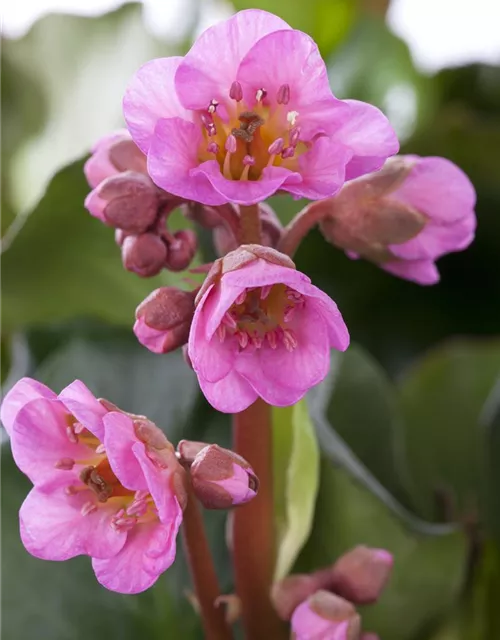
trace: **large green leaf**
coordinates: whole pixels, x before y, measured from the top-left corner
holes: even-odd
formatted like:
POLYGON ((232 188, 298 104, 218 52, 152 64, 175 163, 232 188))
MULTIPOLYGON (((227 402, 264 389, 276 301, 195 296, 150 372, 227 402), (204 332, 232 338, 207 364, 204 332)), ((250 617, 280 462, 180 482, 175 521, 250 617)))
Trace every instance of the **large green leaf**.
POLYGON ((281 408, 273 407, 273 451, 275 503, 278 540, 277 545, 277 560, 275 572, 275 580, 279 580, 288 574, 311 531, 315 504, 319 483, 319 452, 313 426, 309 417, 306 402, 303 400, 292 407, 281 408))
POLYGON ((485 462, 482 472, 484 498, 485 517, 490 533, 495 538, 496 542, 500 547, 500 494, 498 490, 500 483, 500 378, 495 385, 482 410, 480 417, 480 426, 484 433, 484 452, 485 462))
POLYGON ((231 0, 237 10, 252 8, 262 9, 277 15, 289 23, 292 27, 308 33, 317 43, 323 55, 328 55, 337 44, 343 40, 353 23, 356 13, 356 4, 350 0, 296 0, 292 3, 285 0, 254 0, 250 2, 246 0, 231 0))
POLYGON ((142 22, 140 3, 127 5, 103 16, 90 18, 57 14, 46 16, 36 23, 24 38, 3 41, 3 54, 21 74, 29 76, 38 86, 37 93, 31 95, 31 111, 43 108, 47 116, 44 127, 37 134, 18 147, 11 168, 10 181, 16 210, 23 212, 32 207, 43 191, 44 186, 58 169, 86 152, 97 139, 111 130, 124 125, 121 111, 123 93, 130 78, 140 65, 149 59, 172 54, 166 45, 159 42, 147 32, 142 22))
POLYGON ((455 518, 477 512, 486 450, 485 430, 480 427, 480 417, 483 406, 495 382, 500 374, 500 340, 456 340, 427 354, 404 375, 400 384, 400 398, 404 417, 406 458, 412 482, 409 488, 420 513, 429 519, 455 518))
MULTIPOLYGON (((142 279, 134 274, 126 272, 122 266, 119 249, 114 242, 113 230, 105 226, 83 209, 83 201, 89 190, 82 171, 83 161, 81 160, 68 166, 55 176, 41 201, 30 215, 12 243, 2 255, 3 280, 3 329, 7 331, 43 322, 64 320, 79 316, 93 316, 115 323, 129 326, 133 324, 135 307, 156 287, 168 284, 181 285, 183 274, 168 272, 154 278, 142 279)), ((183 225, 188 223, 182 218, 183 225)))
POLYGON ((387 549, 394 554, 395 564, 391 581, 377 604, 362 610, 364 629, 375 631, 385 640, 408 640, 418 637, 417 633, 445 614, 452 605, 460 590, 463 581, 466 553, 465 537, 458 532, 437 536, 418 535, 405 527, 399 518, 394 517, 383 503, 367 490, 355 483, 345 470, 333 466, 325 461, 322 466, 320 489, 317 502, 313 532, 299 561, 298 569, 304 572, 332 564, 338 556, 357 544, 387 549))

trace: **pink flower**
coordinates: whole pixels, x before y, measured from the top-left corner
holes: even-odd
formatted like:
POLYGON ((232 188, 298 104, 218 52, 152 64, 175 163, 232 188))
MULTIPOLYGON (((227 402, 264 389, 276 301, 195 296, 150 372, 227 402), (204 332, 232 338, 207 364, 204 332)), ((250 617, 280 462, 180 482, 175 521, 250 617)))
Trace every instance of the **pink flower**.
POLYGON ((1 418, 11 438, 12 452, 17 465, 35 484, 20 509, 20 526, 22 541, 31 555, 48 560, 64 560, 82 554, 91 556, 94 570, 100 583, 112 590, 124 593, 136 593, 149 588, 174 560, 176 535, 182 519, 182 511, 174 487, 174 477, 182 471, 172 447, 157 428, 144 418, 123 413, 107 403, 98 401, 79 380, 64 389, 58 396, 39 382, 25 378, 18 382, 5 397, 1 409, 1 418))
POLYGON ((296 640, 358 640, 360 635, 360 618, 351 603, 329 592, 320 590, 306 600, 296 608, 291 618, 292 634, 291 639, 296 640))
POLYGON ((439 281, 439 274, 434 261, 447 253, 464 250, 473 241, 476 224, 474 209, 476 197, 474 189, 468 177, 455 165, 447 159, 436 157, 402 156, 388 160, 382 171, 365 176, 347 185, 332 203, 333 215, 322 222, 323 234, 334 244, 344 249, 351 258, 366 257, 394 275, 425 285, 433 284, 439 281))
POLYGON ((294 404, 313 386, 323 380, 329 369, 331 347, 344 351, 349 343, 348 331, 335 303, 325 294, 311 283, 309 278, 296 270, 292 260, 273 249, 256 245, 243 245, 239 249, 216 261, 196 299, 196 307, 188 343, 189 356, 203 392, 213 406, 221 412, 240 412, 254 402, 259 396, 272 405, 285 406, 294 404))
POLYGON ((385 116, 373 106, 361 102, 336 99, 330 90, 326 67, 313 40, 272 14, 258 10, 246 10, 210 28, 199 37, 186 56, 155 59, 142 66, 131 81, 124 97, 124 116, 135 144, 148 156, 148 171, 155 183, 172 194, 209 205, 219 205, 229 202, 248 204, 261 202, 280 189, 299 197, 319 199, 333 195, 346 180, 380 168, 387 157, 397 152, 399 143, 385 116))

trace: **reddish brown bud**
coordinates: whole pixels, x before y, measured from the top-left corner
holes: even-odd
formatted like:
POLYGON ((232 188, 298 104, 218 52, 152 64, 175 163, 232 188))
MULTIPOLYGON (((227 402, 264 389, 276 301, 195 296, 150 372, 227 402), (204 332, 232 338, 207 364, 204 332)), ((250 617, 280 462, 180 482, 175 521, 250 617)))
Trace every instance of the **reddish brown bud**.
POLYGON ((190 202, 186 208, 186 217, 195 222, 208 229, 213 229, 222 224, 222 219, 215 209, 196 202, 190 202))
POLYGON ((111 145, 108 152, 110 160, 117 170, 121 172, 130 171, 147 174, 147 158, 140 150, 132 140, 123 139, 119 139, 111 145))
POLYGON ((361 621, 359 616, 351 603, 329 592, 320 590, 299 605, 295 610, 291 619, 292 631, 291 640, 306 640, 314 637, 329 638, 341 640, 359 640, 361 631, 361 621))
POLYGON ((271 592, 271 598, 273 605, 279 616, 283 620, 288 621, 299 604, 315 593, 317 586, 315 579, 311 575, 303 574, 295 574, 287 577, 273 585, 271 592))
POLYGON ((145 234, 127 236, 124 240, 122 246, 122 258, 123 264, 126 269, 135 273, 142 277, 149 277, 158 274, 164 266, 167 255, 167 249, 163 241, 157 235, 150 233, 143 233, 145 234))
POLYGON ((173 240, 168 243, 168 255, 165 263, 167 268, 172 271, 182 271, 188 268, 193 259, 197 249, 197 237, 195 232, 189 229, 177 231, 173 236, 173 240))

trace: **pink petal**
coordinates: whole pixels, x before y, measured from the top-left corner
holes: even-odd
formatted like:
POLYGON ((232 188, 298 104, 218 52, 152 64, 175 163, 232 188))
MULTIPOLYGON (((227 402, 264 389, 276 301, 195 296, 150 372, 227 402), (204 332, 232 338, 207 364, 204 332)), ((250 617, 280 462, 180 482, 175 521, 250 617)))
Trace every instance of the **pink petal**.
POLYGON ((105 179, 110 176, 115 175, 118 171, 114 164, 109 160, 109 150, 112 144, 120 140, 130 140, 130 135, 126 128, 111 133, 98 140, 92 149, 92 154, 86 162, 84 166, 84 173, 91 188, 94 189, 105 179))
POLYGON ((164 525, 168 525, 182 518, 182 510, 173 490, 172 483, 172 470, 168 468, 162 468, 155 464, 147 454, 145 445, 141 442, 138 442, 133 445, 133 452, 136 459, 146 480, 148 489, 152 496, 156 507, 158 511, 158 516, 164 525))
POLYGON ((108 559, 92 559, 92 565, 98 580, 105 587, 113 591, 126 594, 132 594, 141 592, 152 586, 163 572, 170 567, 175 559, 176 549, 176 537, 181 521, 180 517, 168 526, 159 523, 158 521, 140 525, 135 527, 129 532, 126 544, 118 554, 108 559))
POLYGON ((286 284, 295 289, 302 283, 310 284, 310 279, 304 274, 296 270, 289 267, 284 267, 267 261, 262 259, 257 259, 236 270, 229 272, 224 275, 224 286, 242 289, 251 288, 281 283, 286 284))
POLYGON ((129 130, 135 143, 143 153, 147 154, 151 144, 156 125, 160 119, 180 117, 185 120, 191 120, 191 114, 183 108, 177 96, 174 84, 174 76, 183 57, 157 58, 147 62, 138 70, 127 87, 123 101, 123 113, 129 130))
POLYGON ((136 491, 149 489, 141 467, 133 451, 133 445, 139 442, 135 433, 133 421, 129 416, 119 412, 110 412, 103 417, 104 431, 104 445, 109 462, 112 469, 122 485, 128 489, 136 491))
POLYGON ((112 557, 120 551, 126 541, 126 533, 117 531, 111 525, 111 519, 116 511, 116 506, 109 502, 85 516, 81 514, 81 509, 88 501, 96 498, 90 490, 79 492, 73 495, 66 495, 65 490, 72 480, 81 485, 77 476, 71 473, 68 477, 62 475, 39 487, 35 487, 28 495, 20 509, 21 537, 24 545, 31 554, 39 558, 49 560, 65 560, 80 555, 88 555, 100 558, 112 557))
POLYGON ((60 401, 46 398, 39 398, 27 403, 17 414, 12 425, 11 434, 12 453, 17 466, 36 484, 61 475, 67 477, 68 472, 57 469, 54 465, 62 458, 70 458, 74 460, 87 459, 92 450, 83 445, 69 441, 66 431, 68 424, 69 413, 60 401))
POLYGON ((330 347, 343 352, 348 348, 350 341, 349 331, 335 302, 326 294, 318 288, 311 285, 303 287, 302 293, 309 297, 306 304, 312 309, 316 310, 325 321, 328 333, 330 347))
MULTIPOLYGON (((283 344, 278 344, 278 348, 273 350, 266 343, 259 351, 259 358, 263 374, 262 379, 264 386, 276 383, 282 386, 301 391, 306 391, 320 382, 326 377, 330 367, 330 344, 326 324, 323 318, 317 311, 310 307, 307 301, 305 309, 294 316, 290 326, 297 339, 298 345, 294 350, 288 351, 283 344)), ((260 387, 258 388, 253 384, 254 388, 260 392, 260 387)))
POLYGON ((93 189, 86 197, 84 203, 85 208, 89 211, 90 214, 105 224, 108 224, 104 216, 104 212, 108 204, 108 202, 99 196, 97 189, 93 189))
POLYGON ((248 382, 235 371, 233 369, 226 377, 214 383, 206 381, 203 377, 199 377, 199 383, 202 391, 210 404, 217 410, 224 413, 237 413, 244 410, 254 402, 258 397, 257 393, 248 382))
POLYGON ((169 331, 153 329, 146 324, 142 318, 138 318, 133 325, 133 330, 139 342, 153 353, 162 354, 164 351, 165 344, 169 331))
POLYGON ((476 200, 475 190, 469 179, 463 171, 453 163, 445 158, 435 157, 420 158, 412 155, 416 162, 406 180, 390 197, 405 203, 430 217, 434 220, 449 223, 468 216, 474 216, 473 210, 476 200))
POLYGON ((198 157, 198 148, 202 141, 201 132, 199 126, 180 118, 160 119, 156 126, 151 142, 148 158, 148 171, 150 176, 156 184, 168 192, 183 198, 200 202, 209 205, 219 205, 225 203, 227 199, 216 191, 204 174, 194 171, 199 164, 198 157))
POLYGON ((399 143, 396 135, 385 115, 375 107, 363 102, 352 100, 347 100, 343 102, 352 110, 344 116, 343 122, 339 124, 334 137, 336 141, 352 151, 353 157, 346 169, 346 181, 364 174, 381 168, 387 158, 397 153, 399 149, 399 143))
POLYGON ((198 307, 203 306, 204 338, 210 341, 221 322, 224 316, 236 299, 246 288, 244 287, 235 287, 230 285, 227 280, 225 275, 216 287, 211 287, 199 302, 198 307), (210 289, 211 293, 207 293, 210 289))
POLYGON ((0 419, 8 434, 10 435, 15 417, 20 409, 29 402, 39 398, 56 399, 57 395, 50 389, 40 382, 30 378, 26 377, 19 380, 8 392, 4 397, 0 409, 0 419))
POLYGON ((196 41, 179 66, 175 79, 176 90, 180 100, 186 109, 205 110, 213 98, 221 103, 228 102, 230 86, 237 78, 238 65, 250 49, 259 39, 272 32, 281 29, 290 29, 289 25, 273 14, 255 9, 237 12, 233 17, 206 30, 196 41))
POLYGON ((222 175, 219 164, 214 160, 208 160, 190 171, 190 175, 194 178, 202 176, 208 180, 215 192, 219 194, 223 201, 246 205, 254 204, 263 201, 272 195, 290 178, 300 179, 300 175, 282 167, 273 167, 265 168, 259 180, 228 180, 222 175))
MULTIPOLYGON (((197 305, 191 326, 188 344, 188 352, 193 367, 196 373, 209 382, 216 382, 226 377, 234 365, 237 348, 235 341, 220 341, 217 335, 210 335, 207 329, 207 323, 212 321, 212 315, 220 298, 220 287, 214 289, 210 287, 197 305)), ((236 293, 233 300, 237 297, 238 293, 236 293)))
POLYGON ((345 168, 351 156, 350 151, 341 145, 336 144, 332 139, 325 136, 316 140, 311 149, 299 157, 300 171, 303 180, 298 184, 290 184, 286 181, 283 188, 294 195, 310 199, 321 199, 332 196, 343 186, 345 179, 345 168))
POLYGON ((381 264, 382 268, 392 274, 417 283, 423 285, 429 285, 437 283, 440 278, 439 273, 435 265, 432 261, 424 260, 407 261, 403 260, 401 261, 393 261, 381 264))
POLYGON ((294 610, 291 620, 292 631, 296 640, 349 640, 348 632, 349 630, 349 620, 339 621, 329 620, 320 616, 310 608, 308 601, 305 601, 294 610))
POLYGON ((100 402, 95 397, 82 381, 76 380, 62 390, 58 397, 68 410, 76 419, 79 422, 102 442, 104 439, 104 427, 102 421, 103 416, 108 412, 100 402))

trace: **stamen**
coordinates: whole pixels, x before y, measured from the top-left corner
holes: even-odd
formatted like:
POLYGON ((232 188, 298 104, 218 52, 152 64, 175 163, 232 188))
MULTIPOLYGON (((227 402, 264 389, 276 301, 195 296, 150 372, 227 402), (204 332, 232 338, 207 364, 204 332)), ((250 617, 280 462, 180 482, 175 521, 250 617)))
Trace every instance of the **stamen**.
POLYGON ((273 285, 266 285, 262 287, 261 286, 260 294, 260 298, 261 300, 265 300, 271 292, 273 285))
POLYGON ((121 517, 116 519, 113 518, 111 522, 112 527, 116 530, 129 530, 134 527, 138 520, 134 517, 121 517))
POLYGON ((241 331, 236 334, 238 339, 239 345, 241 349, 245 349, 247 346, 249 342, 249 336, 247 332, 245 331, 241 331))
POLYGON ((212 114, 216 112, 217 107, 219 103, 218 101, 213 99, 210 103, 207 110, 208 112, 208 113, 212 114))
POLYGON ((290 132, 289 137, 289 144, 294 147, 296 146, 299 141, 300 134, 302 129, 298 126, 294 126, 290 132))
POLYGON ((281 153, 282 158, 285 159, 293 157, 293 156, 295 152, 295 148, 292 146, 287 146, 289 147, 285 147, 281 153))
POLYGON ((284 141, 282 137, 275 139, 272 144, 268 147, 268 152, 269 154, 274 156, 278 154, 280 154, 283 149, 284 145, 284 141))
POLYGON ((70 496, 71 495, 76 495, 78 492, 78 488, 73 485, 68 485, 65 489, 64 491, 66 495, 70 496))
POLYGON ((234 135, 230 134, 227 138, 225 144, 226 155, 224 160, 223 169, 223 174, 226 179, 231 179, 230 160, 231 154, 235 152, 237 147, 237 141, 234 135))
POLYGON ((237 101, 235 102, 240 102, 243 98, 243 93, 241 85, 238 81, 234 81, 231 85, 229 93, 229 95, 231 99, 237 101))
POLYGON ((221 323, 218 327, 216 331, 218 337, 220 341, 220 342, 224 342, 226 335, 226 329, 225 325, 221 323))
POLYGON ((299 115, 299 112, 297 111, 291 111, 287 113, 287 122, 292 126, 294 126, 296 124, 296 120, 299 115))
POLYGON ((104 444, 100 443, 96 448, 95 453, 98 454, 104 454, 105 452, 105 448, 104 444))
POLYGON ((207 151, 216 155, 218 154, 220 149, 218 144, 212 141, 209 144, 207 147, 207 151))
POLYGON ((285 84, 281 85, 277 93, 277 103, 280 104, 288 104, 288 103, 290 99, 290 88, 289 84, 285 84))
POLYGON ((291 352, 297 347, 298 343, 297 339, 293 331, 289 329, 283 329, 283 337, 282 335, 283 342, 287 350, 291 352))
POLYGON ((252 342, 254 346, 258 349, 261 348, 263 341, 262 337, 256 334, 253 336, 252 337, 252 342))
POLYGON ((200 117, 203 125, 204 127, 207 131, 209 136, 211 137, 216 135, 216 127, 211 114, 210 113, 204 114, 206 113, 202 113, 200 117))
POLYGON ((78 438, 77 434, 76 434, 73 426, 68 426, 66 429, 66 434, 68 438, 71 443, 76 444, 78 443, 78 438))
POLYGON ((82 506, 81 510, 81 514, 82 516, 86 516, 93 512, 97 511, 97 506, 93 503, 89 501, 82 506))
POLYGON ((240 305, 243 304, 246 298, 247 293, 245 289, 244 291, 241 292, 235 300, 234 304, 236 305, 240 305))
POLYGON ((261 88, 257 90, 256 94, 256 98, 257 102, 261 102, 267 95, 267 91, 263 88, 261 88))
POLYGON ((266 334, 266 338, 269 344, 269 345, 273 350, 277 348, 277 335, 275 331, 271 330, 266 334))
POLYGON ((252 156, 248 155, 246 155, 243 159, 244 168, 240 177, 240 180, 246 181, 248 179, 250 167, 254 165, 255 164, 255 160, 252 156))
POLYGON ((73 425, 73 429, 76 434, 78 434, 82 433, 85 429, 85 428, 81 423, 77 422, 76 421, 73 425))
POLYGON ((147 499, 150 495, 149 491, 145 490, 139 490, 135 492, 134 497, 135 500, 142 500, 147 499))
POLYGON ((237 141, 234 135, 230 134, 227 138, 225 144, 225 150, 229 153, 233 153, 236 151, 237 147, 237 141))
POLYGON ((126 512, 128 516, 141 516, 145 514, 147 510, 147 504, 145 500, 141 500, 139 501, 135 501, 128 507, 126 512))
POLYGON ((68 470, 72 470, 75 464, 75 460, 71 458, 67 457, 64 457, 60 459, 54 464, 55 469, 68 470))
POLYGON ((295 307, 288 307, 284 314, 284 320, 286 323, 290 322, 295 312, 295 307))
POLYGON ((221 322, 226 326, 232 329, 236 329, 237 327, 237 323, 233 316, 228 312, 226 312, 223 317, 221 322))

